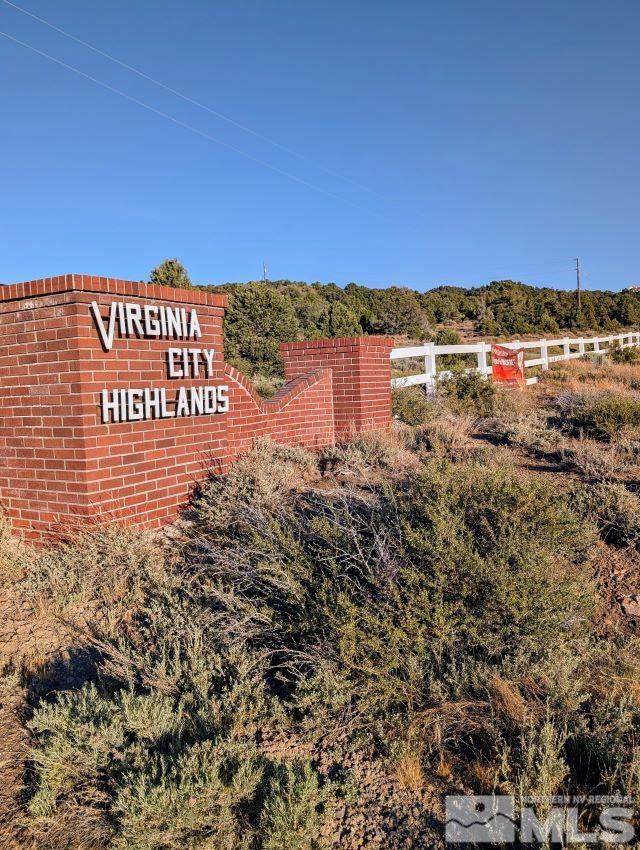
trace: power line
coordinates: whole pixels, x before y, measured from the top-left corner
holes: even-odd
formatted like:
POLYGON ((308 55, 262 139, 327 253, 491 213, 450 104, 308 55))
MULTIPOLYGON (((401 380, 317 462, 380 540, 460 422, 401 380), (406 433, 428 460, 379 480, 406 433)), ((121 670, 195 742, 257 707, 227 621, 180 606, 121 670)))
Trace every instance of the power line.
POLYGON ((61 60, 56 57, 29 44, 1 30, 0 35, 17 44, 89 80, 99 86, 128 100, 165 119, 207 140, 224 147, 293 181, 324 195, 347 204, 359 210, 375 216, 376 213, 330 191, 326 190, 251 154, 231 144, 209 134, 121 90, 61 60))
POLYGON ((243 131, 299 159, 308 163, 331 177, 347 182, 365 191, 373 194, 372 190, 351 179, 311 162, 308 157, 280 143, 191 97, 97 47, 9 0, 1 0, 7 5, 112 62, 145 80, 161 88, 179 98, 201 109, 243 131))

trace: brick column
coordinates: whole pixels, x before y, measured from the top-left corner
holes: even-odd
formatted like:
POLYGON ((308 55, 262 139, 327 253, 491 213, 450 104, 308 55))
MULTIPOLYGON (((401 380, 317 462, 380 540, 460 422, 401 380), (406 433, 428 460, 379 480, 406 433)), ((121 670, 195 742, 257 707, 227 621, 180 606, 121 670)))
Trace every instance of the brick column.
POLYGON ((319 369, 328 368, 332 373, 335 425, 336 436, 343 437, 355 432, 379 430, 389 427, 391 423, 391 390, 390 353, 394 343, 392 339, 373 336, 343 338, 286 343, 280 346, 287 380, 319 369))

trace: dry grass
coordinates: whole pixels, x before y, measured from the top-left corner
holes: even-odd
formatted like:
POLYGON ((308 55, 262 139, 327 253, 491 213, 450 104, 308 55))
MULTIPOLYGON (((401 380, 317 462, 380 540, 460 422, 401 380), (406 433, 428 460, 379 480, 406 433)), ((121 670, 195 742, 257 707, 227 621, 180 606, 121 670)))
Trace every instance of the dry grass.
POLYGON ((105 527, 88 526, 55 550, 41 551, 32 557, 30 570, 21 583, 21 591, 43 617, 81 623, 89 620, 98 621, 111 632, 115 633, 118 623, 127 618, 129 612, 144 603, 142 583, 145 578, 159 577, 165 569, 164 553, 156 538, 152 534, 133 528, 113 524, 105 527))
POLYGON ((559 430, 548 426, 548 415, 542 410, 534 409, 510 414, 488 420, 484 423, 486 429, 509 445, 518 447, 528 451, 545 455, 559 455, 565 446, 565 437, 559 430))
POLYGON ((516 684, 509 680, 502 678, 495 674, 490 677, 488 684, 488 688, 490 693, 490 701, 493 709, 513 723, 517 725, 522 725, 526 717, 526 703, 516 684))
POLYGON ((615 546, 640 548, 640 498, 637 493, 630 490, 622 483, 614 483, 598 481, 574 490, 573 500, 576 510, 593 522, 598 529, 603 540, 615 546))
POLYGON ((618 442, 611 444, 606 444, 584 437, 580 437, 564 446, 562 450, 562 461, 572 466, 585 476, 605 480, 617 480, 629 467, 628 455, 623 446, 618 442))
POLYGON ((591 358, 583 360, 579 359, 553 364, 549 370, 543 374, 542 388, 547 388, 551 385, 561 385, 568 390, 576 390, 594 386, 601 391, 606 390, 627 390, 636 391, 640 390, 640 367, 634 364, 614 363, 603 357, 597 359, 591 358))
POLYGON ((474 759, 468 765, 465 778, 473 793, 478 794, 483 794, 492 793, 496 787, 498 770, 497 772, 496 766, 478 759, 474 759))
POLYGON ((484 423, 487 429, 511 446, 515 446, 571 467, 584 476, 594 480, 613 481, 632 477, 640 460, 640 428, 631 424, 625 426, 623 413, 632 413, 638 397, 636 392, 640 387, 640 367, 636 365, 613 363, 605 357, 557 363, 545 374, 540 385, 527 392, 508 395, 509 403, 497 411, 497 415, 484 423), (598 430, 598 423, 609 430, 605 433, 598 430), (573 431, 574 439, 569 436, 573 431))
POLYGON ((421 761, 418 755, 412 752, 406 751, 396 764, 394 772, 395 779, 402 788, 414 791, 420 791, 426 787, 426 783, 421 761))
POLYGON ((500 389, 496 392, 494 410, 495 415, 499 417, 511 415, 523 415, 531 413, 539 409, 540 404, 536 387, 532 386, 522 390, 506 389, 500 389))
POLYGON ((29 735, 23 724, 25 704, 25 694, 17 675, 0 675, 0 774, 2 781, 0 788, 0 846, 6 850, 24 850, 28 845, 22 841, 22 811, 21 802, 25 791, 26 765, 29 754, 29 735))
POLYGON ((616 444, 624 454, 625 462, 632 465, 640 463, 640 428, 634 427, 624 427, 619 432, 616 439, 616 444))
POLYGON ((26 570, 32 554, 30 548, 24 545, 20 538, 13 536, 9 521, 0 509, 0 588, 5 587, 9 588, 22 578, 26 570))
POLYGON ((418 447, 456 461, 462 460, 469 455, 473 445, 471 437, 475 427, 476 418, 464 413, 456 415, 445 410, 440 416, 429 423, 415 430, 415 441, 418 447))
POLYGON ((416 714, 409 728, 410 738, 422 741, 429 749, 431 753, 437 753, 439 757, 445 752, 449 742, 480 731, 484 728, 487 718, 490 714, 490 704, 485 700, 460 699, 462 700, 446 700, 432 707, 422 710, 416 714))
POLYGON ((443 755, 441 754, 438 761, 435 772, 436 776, 443 782, 450 782, 454 775, 454 766, 452 762, 443 755))
POLYGON ((592 691, 599 694, 602 697, 624 699, 630 699, 634 703, 636 707, 640 708, 640 665, 636 662, 633 669, 627 671, 623 674, 612 674, 605 677, 601 675, 592 682, 592 691))
POLYGON ((255 517, 278 507, 287 494, 300 488, 319 476, 316 454, 300 447, 281 445, 267 438, 260 438, 255 441, 252 449, 238 458, 226 475, 213 475, 203 487, 195 508, 199 522, 204 525, 208 533, 224 534, 255 517))
POLYGON ((557 414, 563 418, 566 430, 575 435, 582 433, 599 440, 607 442, 617 439, 622 432, 630 428, 637 429, 640 425, 640 395, 625 388, 612 389, 602 389, 600 385, 595 384, 572 391, 566 390, 557 395, 551 402, 557 414))
POLYGON ((251 378, 251 381, 255 390, 261 398, 267 399, 273 397, 284 383, 284 379, 279 376, 268 376, 257 374, 251 378))
POLYGON ((379 478, 406 474, 417 470, 420 465, 419 459, 411 449, 414 438, 414 429, 397 422, 392 428, 386 431, 373 431, 356 434, 347 441, 325 448, 320 455, 320 467, 323 473, 337 472, 370 482, 379 478))
POLYGON ((609 699, 630 699, 636 707, 640 709, 640 643, 638 639, 629 637, 625 647, 616 646, 614 650, 607 653, 601 658, 601 663, 594 671, 590 681, 590 691, 602 698, 609 699))
POLYGON ((612 392, 618 395, 628 396, 627 390, 623 386, 621 394, 619 385, 611 385, 607 382, 600 384, 595 383, 584 385, 563 385, 560 391, 545 400, 550 404, 550 409, 556 411, 563 417, 573 417, 602 399, 609 396, 612 392))

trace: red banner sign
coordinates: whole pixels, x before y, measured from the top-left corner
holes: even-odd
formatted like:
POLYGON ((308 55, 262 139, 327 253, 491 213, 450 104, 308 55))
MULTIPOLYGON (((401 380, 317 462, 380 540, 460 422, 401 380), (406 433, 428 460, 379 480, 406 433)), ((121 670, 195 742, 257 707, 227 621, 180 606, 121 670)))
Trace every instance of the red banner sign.
POLYGON ((524 349, 513 349, 500 345, 492 344, 491 349, 492 373, 492 377, 494 381, 504 386, 517 387, 522 387, 526 384, 524 373, 524 349))

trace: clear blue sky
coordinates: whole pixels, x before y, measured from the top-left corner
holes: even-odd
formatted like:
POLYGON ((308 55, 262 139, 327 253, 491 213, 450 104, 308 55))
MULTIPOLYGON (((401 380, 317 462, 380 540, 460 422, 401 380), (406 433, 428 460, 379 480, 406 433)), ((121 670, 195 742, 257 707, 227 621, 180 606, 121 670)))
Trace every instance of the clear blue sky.
POLYGON ((0 281, 7 282, 72 271, 139 279, 167 255, 180 257, 198 284, 259 278, 266 259, 269 277, 429 288, 442 283, 472 285, 507 277, 562 287, 573 286, 572 257, 581 256, 587 288, 618 288, 640 281, 640 54, 640 4, 635 0, 480 0, 398 1, 362 0, 181 0, 15 1, 31 12, 296 153, 287 152, 163 90, 0 1, 0 30, 247 154, 242 156, 0 36, 1 185, 0 281))

